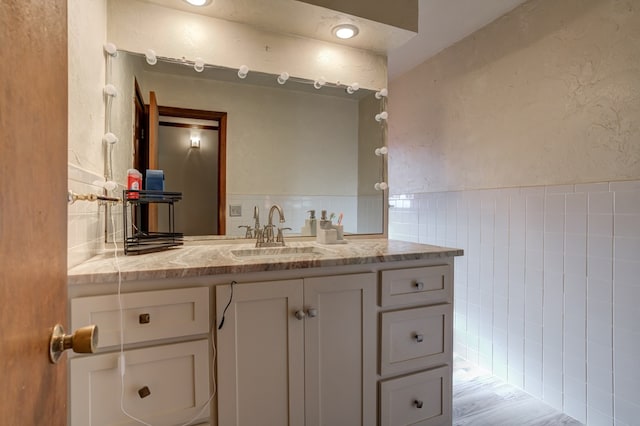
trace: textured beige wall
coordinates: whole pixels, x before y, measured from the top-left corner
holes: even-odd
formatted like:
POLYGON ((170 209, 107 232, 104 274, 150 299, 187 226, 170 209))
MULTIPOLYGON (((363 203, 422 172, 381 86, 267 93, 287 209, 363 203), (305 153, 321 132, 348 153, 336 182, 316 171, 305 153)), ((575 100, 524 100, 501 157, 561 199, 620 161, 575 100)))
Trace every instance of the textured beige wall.
POLYGON ((104 133, 105 106, 102 93, 105 83, 105 62, 103 50, 107 28, 106 0, 87 1, 83 0, 69 0, 67 8, 68 12, 68 83, 69 89, 68 104, 69 154, 68 158, 70 163, 100 175, 104 175, 104 160, 102 148, 102 137, 104 133))
POLYGON ((393 193, 443 191, 482 188, 578 183, 633 179, 640 177, 640 0, 532 0, 391 82, 389 104, 390 185, 393 193))

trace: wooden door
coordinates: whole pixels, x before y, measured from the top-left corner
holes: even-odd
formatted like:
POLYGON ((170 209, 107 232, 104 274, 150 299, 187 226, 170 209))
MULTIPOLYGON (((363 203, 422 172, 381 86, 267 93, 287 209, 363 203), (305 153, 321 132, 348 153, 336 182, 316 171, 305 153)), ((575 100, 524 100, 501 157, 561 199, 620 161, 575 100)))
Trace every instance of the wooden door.
POLYGON ((305 426, 366 426, 376 424, 376 332, 376 273, 350 275, 309 278, 304 280, 305 334, 305 426))
MULTIPOLYGON (((302 280, 288 280, 234 285, 232 300, 226 313, 223 327, 217 331, 218 359, 217 365, 218 383, 218 424, 240 426, 304 426, 304 362, 303 345, 304 320, 296 318, 295 312, 302 310, 303 292, 302 280)), ((216 286, 217 324, 231 296, 231 285, 216 286)))
MULTIPOLYGON (((158 169, 158 155, 159 139, 158 135, 159 131, 159 111, 155 92, 151 91, 150 94, 148 117, 149 128, 147 133, 149 145, 148 150, 149 157, 148 160, 148 165, 149 169, 158 169)), ((154 203, 150 203, 148 206, 148 231, 158 231, 158 206, 154 203)), ((142 173, 146 175, 146 170, 141 170, 142 173)))
POLYGON ((0 400, 0 423, 8 425, 65 425, 67 417, 67 378, 65 356, 58 365, 49 364, 48 343, 52 327, 57 323, 67 324, 66 302, 67 240, 67 19, 66 0, 49 0, 45 2, 26 2, 22 0, 1 0, 0 5, 0 39, 2 43, 0 106, 0 259, 0 349, 0 381, 3 390, 0 400))

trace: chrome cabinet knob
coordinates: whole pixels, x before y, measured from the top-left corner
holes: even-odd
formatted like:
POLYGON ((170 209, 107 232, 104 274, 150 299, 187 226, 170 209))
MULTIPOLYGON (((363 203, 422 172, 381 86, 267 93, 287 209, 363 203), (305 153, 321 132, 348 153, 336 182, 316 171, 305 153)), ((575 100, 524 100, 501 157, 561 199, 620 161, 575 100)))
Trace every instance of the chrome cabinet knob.
POLYGON ((299 310, 295 312, 295 316, 298 320, 302 320, 304 319, 306 315, 304 311, 303 310, 299 310))
POLYGON ((424 289, 424 283, 421 281, 415 281, 414 284, 414 288, 415 286, 416 290, 420 291, 424 289))
POLYGON ((318 313, 317 309, 313 308, 309 308, 307 311, 307 315, 309 318, 313 318, 317 316, 318 314, 318 313))
POLYGON ((423 342, 424 338, 423 334, 416 333, 415 332, 413 337, 416 342, 419 343, 423 342))

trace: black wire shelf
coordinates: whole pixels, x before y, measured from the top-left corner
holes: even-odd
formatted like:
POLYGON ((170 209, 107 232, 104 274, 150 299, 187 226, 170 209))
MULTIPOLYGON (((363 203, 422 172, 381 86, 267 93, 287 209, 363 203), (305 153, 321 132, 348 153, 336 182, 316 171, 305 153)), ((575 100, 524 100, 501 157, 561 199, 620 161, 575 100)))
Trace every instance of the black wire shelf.
POLYGON ((152 191, 146 190, 123 190, 123 207, 124 251, 125 255, 134 255, 155 252, 183 245, 183 233, 175 232, 175 226, 174 203, 182 199, 182 193, 178 192, 152 191), (167 231, 150 231, 142 227, 143 207, 150 204, 163 204, 168 211, 167 231))

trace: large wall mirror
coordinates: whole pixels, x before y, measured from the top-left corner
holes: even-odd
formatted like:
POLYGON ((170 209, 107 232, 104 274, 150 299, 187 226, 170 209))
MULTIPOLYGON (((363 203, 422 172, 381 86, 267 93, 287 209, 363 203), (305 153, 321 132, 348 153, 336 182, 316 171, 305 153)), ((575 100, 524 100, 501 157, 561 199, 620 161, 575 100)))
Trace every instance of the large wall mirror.
POLYGON ((159 109, 158 152, 149 154, 140 143, 141 124, 123 126, 121 139, 134 143, 135 152, 130 165, 142 164, 137 156, 157 155, 157 168, 165 171, 165 190, 183 192, 183 200, 176 205, 176 229, 188 236, 211 235, 244 236, 243 226, 254 226, 254 208, 259 210, 262 224, 266 223, 268 210, 274 204, 280 204, 284 209, 289 235, 298 235, 310 210, 342 214, 345 234, 380 234, 384 232, 384 191, 375 190, 374 185, 384 179, 385 157, 375 155, 376 149, 386 145, 385 121, 376 121, 375 116, 384 109, 384 98, 378 99, 372 90, 347 91, 344 85, 326 84, 318 90, 311 81, 291 77, 282 85, 277 76, 250 70, 245 78, 239 78, 238 70, 207 65, 198 73, 191 62, 159 58, 157 64, 149 65, 143 54, 120 51, 111 64, 114 84, 121 92, 112 106, 113 121, 136 124, 136 84, 138 88, 138 103, 150 105, 152 91, 159 109))

